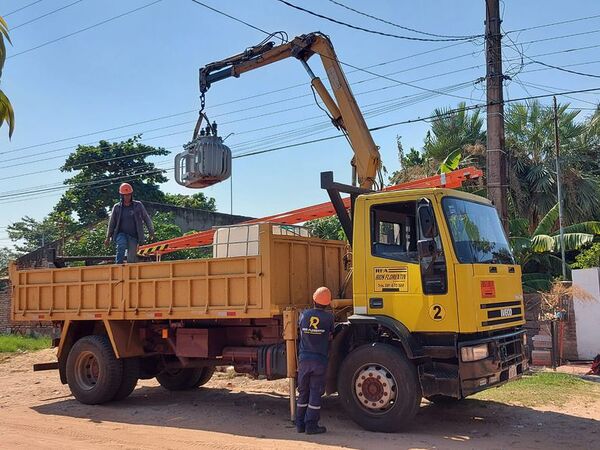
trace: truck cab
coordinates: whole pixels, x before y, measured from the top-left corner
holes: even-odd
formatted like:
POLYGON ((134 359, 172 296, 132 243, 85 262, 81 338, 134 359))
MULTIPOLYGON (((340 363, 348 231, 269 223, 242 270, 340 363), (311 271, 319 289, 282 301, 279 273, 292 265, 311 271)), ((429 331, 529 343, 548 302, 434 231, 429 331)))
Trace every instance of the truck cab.
MULTIPOLYGON (((520 268, 515 262, 496 210, 487 199, 464 192, 447 189, 418 189, 404 191, 363 194, 355 198, 353 215, 353 292, 354 314, 347 318, 356 340, 366 335, 370 341, 397 347, 414 366, 423 396, 434 402, 458 400, 486 388, 499 385, 522 374, 527 368, 525 333, 522 326, 525 322, 520 268)), ((356 364, 347 364, 354 357, 351 350, 344 360, 342 372, 351 371, 355 378, 343 381, 345 385, 355 386, 354 391, 344 394, 354 398, 354 406, 365 415, 371 415, 371 425, 366 428, 384 430, 385 412, 392 413, 395 402, 387 400, 384 384, 399 386, 401 382, 380 358, 376 364, 364 358, 356 364), (367 381, 374 375, 383 381, 369 381, 368 391, 357 381, 366 376, 367 381)))

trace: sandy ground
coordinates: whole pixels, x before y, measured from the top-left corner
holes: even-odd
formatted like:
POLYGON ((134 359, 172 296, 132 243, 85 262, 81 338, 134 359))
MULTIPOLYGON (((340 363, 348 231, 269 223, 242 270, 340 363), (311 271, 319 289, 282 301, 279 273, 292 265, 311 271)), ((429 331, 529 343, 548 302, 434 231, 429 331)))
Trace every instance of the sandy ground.
POLYGON ((345 416, 336 397, 324 399, 323 422, 330 430, 326 435, 310 436, 296 433, 289 420, 285 381, 268 382, 217 374, 206 387, 190 392, 172 393, 164 390, 153 380, 141 382, 131 396, 122 402, 99 406, 88 406, 77 403, 70 395, 68 388, 59 383, 57 371, 32 373, 31 367, 34 362, 54 361, 54 354, 50 349, 39 352, 8 357, 0 355, 0 449, 43 449, 121 448, 130 449, 205 448, 226 450, 275 448, 280 449, 350 448, 363 449, 458 449, 517 449, 600 448, 600 401, 578 398, 561 408, 545 408, 535 409, 469 399, 450 407, 437 406, 424 401, 411 431, 400 434, 369 433, 361 429, 345 416))

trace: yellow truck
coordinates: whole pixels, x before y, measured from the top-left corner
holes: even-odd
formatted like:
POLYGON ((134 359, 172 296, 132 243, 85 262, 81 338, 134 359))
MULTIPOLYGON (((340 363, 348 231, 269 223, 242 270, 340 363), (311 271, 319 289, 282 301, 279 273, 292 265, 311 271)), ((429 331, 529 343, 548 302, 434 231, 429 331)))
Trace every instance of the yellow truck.
POLYGON ((290 380, 290 400, 293 412, 298 310, 308 307, 314 289, 324 284, 337 296, 332 306, 336 319, 327 375, 327 393, 337 393, 349 417, 368 430, 391 432, 404 428, 417 413, 422 397, 434 402, 457 401, 476 392, 502 384, 521 375, 527 368, 521 271, 515 262, 496 210, 485 198, 451 189, 430 188, 380 192, 372 191, 381 163, 375 146, 327 37, 314 32, 279 46, 252 47, 240 55, 205 67, 200 76, 204 91, 210 83, 289 56, 297 57, 309 71, 313 86, 325 103, 336 126, 347 133, 355 154, 353 163, 359 186, 345 186, 334 182, 331 173, 322 174, 321 186, 327 190, 349 242, 312 238, 303 227, 265 223, 234 226, 217 230, 214 237, 213 258, 82 267, 23 269, 10 265, 13 321, 50 320, 59 328, 57 368, 61 379, 81 403, 95 404, 122 399, 131 393, 139 379, 155 378, 169 390, 193 389, 208 382, 216 366, 233 365, 238 372, 290 380), (321 55, 336 101, 308 68, 307 61, 313 53, 321 55), (342 191, 351 194, 350 212, 341 198, 342 191))

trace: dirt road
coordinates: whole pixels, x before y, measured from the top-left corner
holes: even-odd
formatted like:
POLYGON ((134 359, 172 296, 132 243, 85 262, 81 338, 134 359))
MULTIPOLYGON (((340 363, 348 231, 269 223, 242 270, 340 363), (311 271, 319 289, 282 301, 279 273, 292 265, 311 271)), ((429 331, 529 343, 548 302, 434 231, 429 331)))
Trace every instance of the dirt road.
POLYGON ((172 393, 164 390, 153 380, 141 382, 130 398, 122 402, 103 406, 87 406, 79 404, 70 395, 67 387, 61 385, 56 372, 31 372, 33 362, 53 361, 53 351, 45 350, 37 353, 0 358, 0 449, 43 449, 121 448, 130 449, 205 448, 226 450, 275 448, 280 449, 348 448, 365 449, 396 449, 471 448, 508 449, 600 448, 600 399, 577 398, 561 408, 535 409, 479 400, 466 400, 449 408, 424 403, 412 429, 404 434, 385 434, 365 432, 344 416, 336 397, 326 398, 324 402, 323 421, 330 431, 326 435, 308 436, 297 434, 288 419, 288 402, 285 382, 266 382, 219 374, 205 387, 192 392, 172 393))

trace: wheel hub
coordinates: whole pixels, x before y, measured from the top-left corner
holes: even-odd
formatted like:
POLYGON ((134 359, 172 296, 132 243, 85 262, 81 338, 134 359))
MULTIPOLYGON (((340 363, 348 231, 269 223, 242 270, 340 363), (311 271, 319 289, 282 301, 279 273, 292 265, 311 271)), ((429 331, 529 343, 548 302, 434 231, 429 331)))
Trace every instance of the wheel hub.
POLYGON ((77 357, 75 368, 75 375, 77 383, 80 387, 86 390, 90 390, 94 388, 98 381, 100 374, 100 369, 98 361, 95 355, 91 352, 83 352, 77 357))
POLYGON ((388 409, 394 402, 396 395, 396 384, 394 379, 387 369, 381 366, 370 365, 362 368, 358 373, 355 384, 355 393, 360 404, 364 407, 371 410, 377 410, 388 409))

